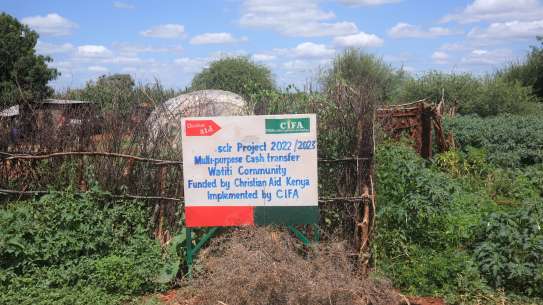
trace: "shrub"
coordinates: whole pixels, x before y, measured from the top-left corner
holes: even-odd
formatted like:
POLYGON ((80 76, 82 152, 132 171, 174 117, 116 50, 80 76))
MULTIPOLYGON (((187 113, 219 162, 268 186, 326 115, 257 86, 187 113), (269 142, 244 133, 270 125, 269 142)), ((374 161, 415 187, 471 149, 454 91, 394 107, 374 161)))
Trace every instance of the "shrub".
POLYGON ((194 76, 191 85, 190 90, 219 89, 233 92, 239 94, 245 98, 248 99, 251 94, 263 90, 271 90, 275 87, 271 72, 267 67, 253 62, 248 57, 227 57, 213 62, 206 68, 194 76))
MULTIPOLYGON (((504 69, 498 72, 498 76, 508 81, 513 82, 518 81, 524 86, 531 87, 536 95, 541 98, 543 98, 543 50, 541 46, 532 46, 530 51, 526 56, 525 60, 517 63, 513 63, 504 69)), ((543 37, 537 37, 537 42, 543 43, 543 37)))
POLYGON ((408 146, 384 143, 377 151, 377 194, 379 194, 374 245, 375 264, 401 288, 416 294, 443 294, 457 293, 467 278, 470 284, 479 288, 484 287, 471 256, 465 247, 474 241, 473 229, 487 212, 496 209, 495 205, 486 195, 465 189, 462 182, 430 167, 408 146))
POLYGON ((353 48, 345 50, 342 54, 337 55, 329 69, 325 70, 321 77, 322 87, 325 92, 334 92, 338 83, 342 83, 356 90, 363 90, 366 94, 368 98, 381 103, 389 102, 393 97, 399 84, 407 76, 402 70, 396 71, 378 57, 353 48))
POLYGON ((442 95, 448 106, 455 106, 459 114, 477 114, 481 116, 491 116, 504 113, 517 114, 525 114, 536 109, 536 103, 537 99, 532 93, 532 88, 521 85, 519 82, 510 82, 501 78, 488 76, 483 78, 477 78, 470 74, 449 74, 435 71, 431 71, 416 79, 407 80, 404 85, 400 94, 399 100, 402 102, 409 102, 427 98, 431 101, 436 102, 441 100, 442 95))
POLYGON ((479 80, 470 74, 451 74, 435 71, 430 71, 415 79, 410 79, 405 82, 399 97, 399 101, 403 103, 410 102, 426 98, 436 102, 441 100, 442 94, 445 100, 448 104, 457 106, 460 113, 463 113, 468 110, 464 108, 479 94, 480 83, 479 80))
POLYGON ((136 293, 151 292, 161 288, 155 281, 163 266, 170 263, 168 260, 173 257, 163 254, 160 245, 152 238, 148 228, 150 210, 142 202, 121 200, 109 200, 104 194, 95 191, 79 195, 68 192, 48 194, 37 200, 11 202, 0 211, 0 291, 0 303, 5 304, 34 303, 47 304, 93 304, 91 295, 96 294, 97 302, 103 299, 106 304, 114 303, 136 293), (81 293, 82 299, 73 302, 81 293))
POLYGON ((543 121, 539 115, 522 116, 518 115, 503 115, 490 118, 482 118, 475 116, 460 116, 446 119, 444 123, 446 130, 453 133, 456 141, 462 150, 466 151, 467 147, 474 147, 483 149, 487 152, 487 160, 494 164, 511 168, 537 164, 543 162, 543 121))
POLYGON ((474 252, 481 273, 493 288, 503 288, 507 291, 532 296, 543 297, 543 231, 541 227, 543 216, 542 201, 534 204, 529 204, 520 209, 494 213, 485 218, 478 228, 478 242, 475 247, 474 252))
POLYGON ((491 77, 487 77, 482 80, 482 85, 479 93, 472 102, 466 106, 464 113, 475 113, 484 116, 493 116, 506 113, 511 114, 527 114, 536 110, 537 97, 533 95, 531 87, 522 86, 519 82, 509 82, 499 78, 491 77))
POLYGON ((529 183, 534 187, 535 191, 539 193, 539 196, 543 197, 543 163, 542 163, 531 166, 529 166, 520 170, 526 177, 529 183))
POLYGON ((69 99, 96 102, 105 114, 118 116, 130 113, 137 107, 145 103, 151 103, 155 106, 181 93, 176 90, 163 88, 159 82, 144 85, 140 84, 136 85, 131 76, 126 74, 114 74, 110 75, 103 75, 94 80, 89 80, 83 89, 68 89, 64 92, 57 92, 57 97, 63 99, 69 99))

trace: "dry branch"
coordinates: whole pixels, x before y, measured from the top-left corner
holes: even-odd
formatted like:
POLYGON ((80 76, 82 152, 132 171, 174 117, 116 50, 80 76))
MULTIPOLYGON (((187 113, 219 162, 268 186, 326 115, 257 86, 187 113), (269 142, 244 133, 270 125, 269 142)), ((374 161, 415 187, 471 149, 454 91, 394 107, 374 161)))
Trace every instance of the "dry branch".
POLYGON ((182 164, 182 161, 174 160, 167 160, 147 158, 138 156, 117 153, 105 152, 79 152, 75 151, 73 152, 62 152, 47 154, 40 155, 22 154, 11 154, 3 152, 0 154, 4 155, 8 155, 8 157, 2 159, 2 161, 19 160, 31 159, 33 160, 46 159, 55 157, 72 156, 94 156, 117 157, 131 159, 136 161, 147 162, 156 165, 178 165, 182 164))
MULTIPOLYGON (((2 161, 19 160, 36 160, 68 156, 95 156, 114 157, 125 158, 137 161, 150 163, 154 165, 182 165, 184 161, 176 160, 169 160, 149 158, 138 156, 118 153, 106 152, 95 152, 72 151, 70 152, 60 152, 48 154, 34 155, 36 154, 15 154, 4 152, 0 152, 0 155, 8 156, 0 160, 2 161)), ((341 162, 352 162, 362 160, 370 160, 368 158, 344 157, 346 158, 319 158, 318 162, 326 163, 341 162)))

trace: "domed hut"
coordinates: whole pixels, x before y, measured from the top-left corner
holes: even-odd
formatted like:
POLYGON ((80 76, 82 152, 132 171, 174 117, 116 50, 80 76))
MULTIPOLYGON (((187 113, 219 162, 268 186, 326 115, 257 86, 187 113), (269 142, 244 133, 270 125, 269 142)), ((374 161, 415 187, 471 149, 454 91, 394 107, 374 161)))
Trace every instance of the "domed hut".
POLYGON ((225 116, 246 115, 253 113, 245 100, 240 96, 231 92, 220 90, 201 90, 180 95, 168 100, 154 110, 149 116, 147 120, 151 135, 152 144, 166 145, 176 150, 181 147, 181 118, 186 117, 225 116))

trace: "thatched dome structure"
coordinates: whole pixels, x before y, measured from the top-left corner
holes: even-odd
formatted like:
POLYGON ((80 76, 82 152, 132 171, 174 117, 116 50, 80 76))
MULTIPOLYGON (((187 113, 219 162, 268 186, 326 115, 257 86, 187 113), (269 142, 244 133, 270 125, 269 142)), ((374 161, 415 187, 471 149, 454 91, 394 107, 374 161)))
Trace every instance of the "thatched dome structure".
POLYGON ((246 101, 240 96, 231 92, 220 90, 201 90, 180 95, 165 102, 154 110, 147 119, 147 126, 149 126, 152 142, 169 145, 173 148, 179 148, 181 141, 181 117, 208 116, 224 116, 247 115, 252 113, 248 106, 246 101))

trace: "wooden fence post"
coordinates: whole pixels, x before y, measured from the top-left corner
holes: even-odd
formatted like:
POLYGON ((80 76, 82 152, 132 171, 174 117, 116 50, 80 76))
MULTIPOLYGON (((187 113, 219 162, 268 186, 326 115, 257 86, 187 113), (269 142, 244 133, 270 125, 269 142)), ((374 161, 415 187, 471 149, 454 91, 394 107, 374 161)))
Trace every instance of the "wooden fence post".
POLYGON ((362 275, 367 275, 368 271, 370 256, 370 242, 373 224, 374 207, 373 180, 374 134, 374 116, 375 107, 372 105, 365 105, 368 107, 362 107, 358 116, 358 163, 357 161, 358 190, 361 200, 356 203, 355 214, 355 246, 358 257, 358 264, 359 270, 362 275))
POLYGON ((421 114, 421 123, 422 127, 421 142, 421 156, 426 159, 430 159, 432 156, 432 122, 434 114, 432 106, 425 103, 423 103, 421 114))

